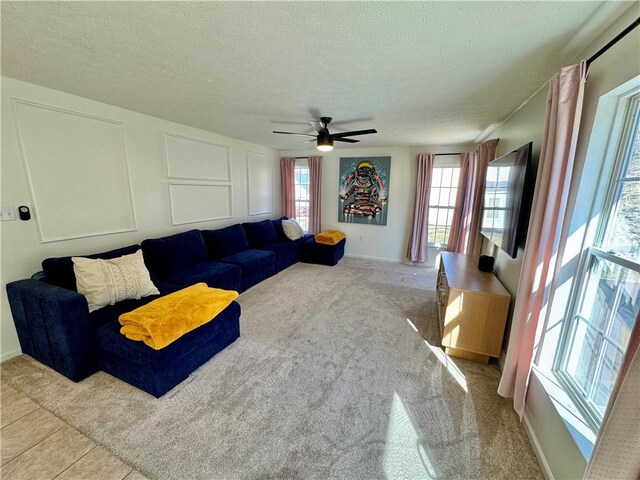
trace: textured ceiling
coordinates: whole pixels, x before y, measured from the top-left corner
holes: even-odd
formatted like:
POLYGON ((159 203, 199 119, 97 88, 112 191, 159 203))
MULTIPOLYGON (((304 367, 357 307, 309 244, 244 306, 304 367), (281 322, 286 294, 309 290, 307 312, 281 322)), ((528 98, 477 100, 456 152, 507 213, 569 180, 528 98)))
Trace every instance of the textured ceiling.
POLYGON ((380 134, 364 137, 358 146, 470 144, 491 125, 502 121, 548 79, 554 71, 572 59, 584 45, 565 47, 578 33, 589 42, 630 5, 619 3, 613 8, 594 1, 532 2, 81 2, 1 2, 2 74, 37 84, 278 149, 302 149, 301 137, 272 135, 271 130, 311 131, 305 122, 320 114, 339 120, 361 119, 333 129, 337 131, 376 127, 380 134))

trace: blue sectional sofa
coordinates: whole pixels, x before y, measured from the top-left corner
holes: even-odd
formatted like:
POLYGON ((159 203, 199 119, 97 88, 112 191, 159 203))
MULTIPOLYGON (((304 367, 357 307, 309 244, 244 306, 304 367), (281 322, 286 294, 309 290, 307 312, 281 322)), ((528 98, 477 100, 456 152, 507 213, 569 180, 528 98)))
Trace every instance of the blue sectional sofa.
POLYGON ((136 300, 126 300, 89 313, 86 298, 77 292, 71 256, 45 259, 42 263, 43 270, 29 279, 12 282, 7 285, 7 292, 22 351, 74 381, 79 381, 101 369, 157 397, 162 395, 186 378, 190 373, 239 337, 240 305, 234 302, 210 322, 183 336, 164 349, 156 351, 139 342, 126 339, 119 331, 118 317, 155 299, 199 282, 204 282, 209 286, 241 292, 299 261, 303 252, 305 262, 335 264, 343 254, 344 244, 323 249, 311 244, 314 236, 308 235, 294 242, 286 238, 282 229, 282 217, 276 220, 239 224, 216 230, 193 230, 165 237, 145 240, 141 243, 85 257, 110 259, 142 250, 145 263, 160 294, 136 300))

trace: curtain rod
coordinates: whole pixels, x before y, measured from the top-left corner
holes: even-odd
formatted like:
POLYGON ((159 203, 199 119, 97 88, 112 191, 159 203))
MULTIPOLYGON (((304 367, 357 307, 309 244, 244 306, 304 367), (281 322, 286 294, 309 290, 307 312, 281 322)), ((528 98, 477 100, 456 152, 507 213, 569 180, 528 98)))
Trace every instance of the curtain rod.
MULTIPOLYGON (((437 153, 434 155, 439 156, 450 156, 461 155, 461 153, 459 152, 452 152, 448 153, 437 153)), ((295 159, 307 159, 310 157, 305 156, 301 156, 299 157, 295 157, 295 159)))
POLYGON ((586 62, 588 68, 593 61, 594 61, 607 51, 633 30, 640 24, 640 17, 639 17, 609 42, 600 49, 589 58, 586 62))

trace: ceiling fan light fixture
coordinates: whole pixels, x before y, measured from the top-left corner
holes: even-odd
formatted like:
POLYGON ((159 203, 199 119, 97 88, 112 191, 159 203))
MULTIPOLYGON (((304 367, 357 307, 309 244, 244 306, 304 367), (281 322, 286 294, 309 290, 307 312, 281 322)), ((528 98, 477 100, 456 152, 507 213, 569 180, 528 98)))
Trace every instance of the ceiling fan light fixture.
POLYGON ((333 150, 335 141, 353 144, 357 143, 361 140, 352 139, 347 137, 372 134, 377 133, 377 130, 373 129, 358 130, 331 134, 329 130, 328 126, 332 119, 331 117, 321 117, 319 121, 315 120, 310 122, 317 134, 277 131, 272 132, 278 134, 293 135, 307 137, 312 137, 312 139, 307 138, 304 143, 308 144, 316 141, 317 150, 324 152, 328 152, 333 150))
POLYGON ((317 138, 317 149, 321 151, 326 152, 333 150, 333 139, 328 135, 319 134, 317 138))

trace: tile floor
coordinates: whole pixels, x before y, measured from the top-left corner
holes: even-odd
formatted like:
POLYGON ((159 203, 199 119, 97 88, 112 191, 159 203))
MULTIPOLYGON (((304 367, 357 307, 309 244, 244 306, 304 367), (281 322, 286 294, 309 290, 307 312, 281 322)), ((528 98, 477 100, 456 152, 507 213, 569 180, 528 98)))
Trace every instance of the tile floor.
POLYGON ((99 479, 104 480, 146 480, 144 476, 81 433, 37 404, 9 385, 3 382, 0 386, 0 477, 4 480, 73 480, 99 479))

